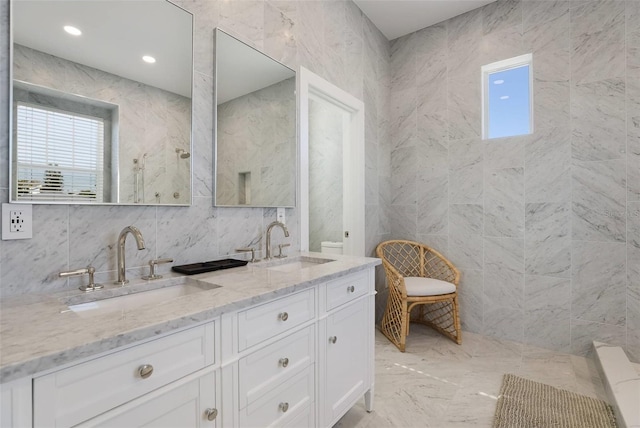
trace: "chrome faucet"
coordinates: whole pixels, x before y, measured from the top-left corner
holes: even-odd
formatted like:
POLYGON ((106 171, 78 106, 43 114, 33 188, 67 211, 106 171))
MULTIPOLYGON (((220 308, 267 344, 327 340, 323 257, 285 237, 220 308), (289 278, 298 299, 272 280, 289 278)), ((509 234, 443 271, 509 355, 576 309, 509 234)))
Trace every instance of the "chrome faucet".
POLYGON ((126 278, 125 257, 125 247, 126 237, 128 233, 132 234, 136 240, 138 250, 142 250, 145 249, 145 244, 144 239, 139 229, 133 226, 126 226, 120 233, 118 238, 117 251, 118 278, 115 284, 120 285, 124 285, 129 282, 126 278))
POLYGON ((265 260, 271 259, 271 231, 275 226, 279 226, 283 231, 285 237, 289 237, 289 232, 286 226, 282 223, 278 221, 274 221, 267 227, 266 236, 266 251, 265 260))

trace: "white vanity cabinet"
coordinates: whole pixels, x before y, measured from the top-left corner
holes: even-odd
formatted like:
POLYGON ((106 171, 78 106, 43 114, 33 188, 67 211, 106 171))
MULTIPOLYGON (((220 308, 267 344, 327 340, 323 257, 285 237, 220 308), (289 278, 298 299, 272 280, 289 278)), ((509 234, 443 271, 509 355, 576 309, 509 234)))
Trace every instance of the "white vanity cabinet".
MULTIPOLYGON (((371 410, 372 403, 374 350, 373 345, 374 323, 374 273, 372 268, 319 284, 315 287, 233 314, 222 316, 222 377, 229 379, 238 378, 237 384, 229 380, 228 387, 237 389, 230 400, 223 400, 224 426, 239 428, 262 427, 330 427, 364 396, 367 409, 371 410)), ((225 388, 225 399, 229 393, 225 388)))
POLYGON ((291 292, 284 291, 279 298, 257 298, 260 303, 227 312, 208 322, 125 347, 2 385, 0 420, 2 427, 122 427, 163 426, 228 428, 271 427, 330 427, 364 396, 367 411, 372 405, 374 351, 374 271, 371 267, 291 292))

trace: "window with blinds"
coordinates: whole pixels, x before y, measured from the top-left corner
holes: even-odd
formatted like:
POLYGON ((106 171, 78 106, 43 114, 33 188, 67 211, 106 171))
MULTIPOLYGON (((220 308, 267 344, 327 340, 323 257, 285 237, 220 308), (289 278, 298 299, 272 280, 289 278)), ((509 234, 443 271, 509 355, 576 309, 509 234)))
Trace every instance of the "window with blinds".
POLYGON ((104 122, 102 118, 92 117, 36 105, 18 102, 16 114, 17 160, 17 200, 82 201, 103 202, 103 192, 104 122))

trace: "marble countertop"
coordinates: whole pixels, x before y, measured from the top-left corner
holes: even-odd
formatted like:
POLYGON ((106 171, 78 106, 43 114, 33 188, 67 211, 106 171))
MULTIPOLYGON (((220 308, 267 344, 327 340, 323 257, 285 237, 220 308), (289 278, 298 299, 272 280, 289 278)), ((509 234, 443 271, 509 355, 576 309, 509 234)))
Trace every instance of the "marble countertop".
MULTIPOLYGON (((103 290, 90 293, 83 293, 77 290, 49 294, 27 295, 3 299, 0 303, 0 378, 3 383, 30 375, 177 329, 197 324, 227 313, 311 287, 319 283, 380 264, 380 259, 316 253, 299 253, 288 258, 269 263, 261 262, 242 267, 189 276, 200 282, 216 284, 221 287, 175 298, 170 301, 142 305, 133 309, 127 309, 87 316, 69 310, 66 303, 72 300, 101 293, 113 293, 118 286, 108 286, 103 290), (301 257, 299 256, 334 260, 330 262, 288 272, 266 269, 274 264, 283 263, 301 257)), ((132 280, 126 287, 137 287, 154 281, 132 280)), ((169 279, 183 276, 172 273, 164 276, 169 279)))

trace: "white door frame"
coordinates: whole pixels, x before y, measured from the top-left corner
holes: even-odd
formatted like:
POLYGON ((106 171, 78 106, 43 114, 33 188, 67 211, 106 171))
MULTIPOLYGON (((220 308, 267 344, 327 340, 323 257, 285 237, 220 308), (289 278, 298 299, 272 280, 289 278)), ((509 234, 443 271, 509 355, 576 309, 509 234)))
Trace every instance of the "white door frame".
POLYGON ((300 204, 300 225, 301 251, 309 251, 309 103, 312 98, 319 98, 331 104, 344 111, 350 119, 345 127, 348 131, 348 147, 344 147, 343 172, 343 231, 349 231, 349 238, 343 238, 344 245, 343 253, 347 255, 364 256, 365 248, 365 189, 364 176, 365 172, 364 127, 364 103, 351 95, 301 66, 298 75, 299 115, 300 167, 299 171, 300 181, 298 200, 300 204))

